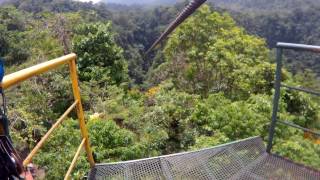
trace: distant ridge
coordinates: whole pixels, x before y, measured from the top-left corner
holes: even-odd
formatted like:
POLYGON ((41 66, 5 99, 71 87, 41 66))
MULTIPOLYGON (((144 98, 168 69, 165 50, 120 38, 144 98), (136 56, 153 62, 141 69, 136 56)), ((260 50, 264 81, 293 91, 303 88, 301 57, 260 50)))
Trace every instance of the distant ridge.
POLYGON ((316 6, 320 6, 320 0, 209 0, 216 6, 221 7, 225 9, 231 10, 240 11, 240 12, 244 10, 257 11, 259 12, 264 11, 270 12, 271 11, 286 11, 294 9, 303 9, 316 6))

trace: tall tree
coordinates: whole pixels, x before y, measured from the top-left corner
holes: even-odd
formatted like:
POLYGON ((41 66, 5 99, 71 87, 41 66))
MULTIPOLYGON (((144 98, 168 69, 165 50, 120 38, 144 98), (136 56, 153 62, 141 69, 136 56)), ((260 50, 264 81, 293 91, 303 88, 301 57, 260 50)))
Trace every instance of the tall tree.
POLYGON ((74 41, 74 50, 78 56, 78 67, 80 71, 80 79, 86 81, 94 80, 95 81, 102 85, 112 84, 116 84, 118 85, 124 82, 128 81, 128 71, 127 64, 123 56, 123 50, 115 42, 114 38, 114 34, 111 30, 111 23, 104 24, 100 23, 95 23, 97 24, 81 25, 76 31, 76 35, 74 41))
MULTIPOLYGON (((237 26, 230 16, 225 14, 221 15, 216 12, 212 12, 208 6, 204 6, 201 10, 179 27, 169 40, 164 51, 167 62, 167 69, 171 70, 170 75, 178 88, 205 96, 212 92, 218 92, 222 91, 233 96, 247 96, 251 93, 265 92, 269 92, 271 87, 271 82, 273 78, 272 67, 268 62, 268 55, 269 51, 266 47, 265 41, 257 37, 248 35, 245 31, 237 26), (264 89, 256 88, 257 86, 266 88, 264 89)), ((162 69, 166 65, 161 65, 162 69)))

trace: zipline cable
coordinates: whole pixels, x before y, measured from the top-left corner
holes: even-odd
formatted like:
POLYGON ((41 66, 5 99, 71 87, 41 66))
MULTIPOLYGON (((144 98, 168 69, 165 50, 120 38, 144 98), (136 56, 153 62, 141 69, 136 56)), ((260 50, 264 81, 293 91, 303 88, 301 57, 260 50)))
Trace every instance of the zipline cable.
POLYGON ((170 24, 167 28, 161 35, 152 45, 146 52, 146 54, 148 54, 163 40, 170 34, 183 22, 191 15, 203 4, 207 1, 205 0, 192 0, 183 10, 177 17, 174 21, 170 23, 170 24))

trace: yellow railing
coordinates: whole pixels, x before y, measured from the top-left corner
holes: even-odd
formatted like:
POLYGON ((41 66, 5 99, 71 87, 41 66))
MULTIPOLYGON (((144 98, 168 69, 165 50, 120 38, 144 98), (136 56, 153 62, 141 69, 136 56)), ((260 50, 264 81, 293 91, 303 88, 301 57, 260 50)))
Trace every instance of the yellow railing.
POLYGON ((35 76, 57 68, 63 65, 67 64, 69 65, 70 75, 72 83, 73 94, 75 101, 65 112, 50 129, 42 138, 23 162, 23 165, 26 166, 32 161, 32 159, 38 151, 43 145, 55 129, 57 129, 75 107, 76 108, 82 137, 82 141, 78 149, 66 174, 65 179, 69 179, 72 171, 80 154, 82 148, 84 147, 86 151, 87 158, 92 168, 95 164, 92 153, 88 136, 88 132, 85 124, 84 115, 79 88, 78 81, 77 71, 76 66, 76 54, 70 54, 47 62, 42 63, 26 69, 5 76, 1 85, 3 89, 6 89, 22 82, 30 78, 35 76))

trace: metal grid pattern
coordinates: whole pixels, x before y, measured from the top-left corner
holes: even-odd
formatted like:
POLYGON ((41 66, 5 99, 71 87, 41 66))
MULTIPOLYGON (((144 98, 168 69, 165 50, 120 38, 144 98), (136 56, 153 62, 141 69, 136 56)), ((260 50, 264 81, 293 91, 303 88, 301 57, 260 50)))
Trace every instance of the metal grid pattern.
POLYGON ((320 180, 320 172, 294 163, 290 161, 280 157, 266 153, 265 147, 261 138, 255 137, 235 142, 198 151, 182 153, 145 159, 132 161, 96 165, 89 174, 89 179, 106 180, 154 180, 182 180, 201 179, 199 180, 224 179, 241 179, 245 180, 252 179, 289 179, 297 179, 320 180))

